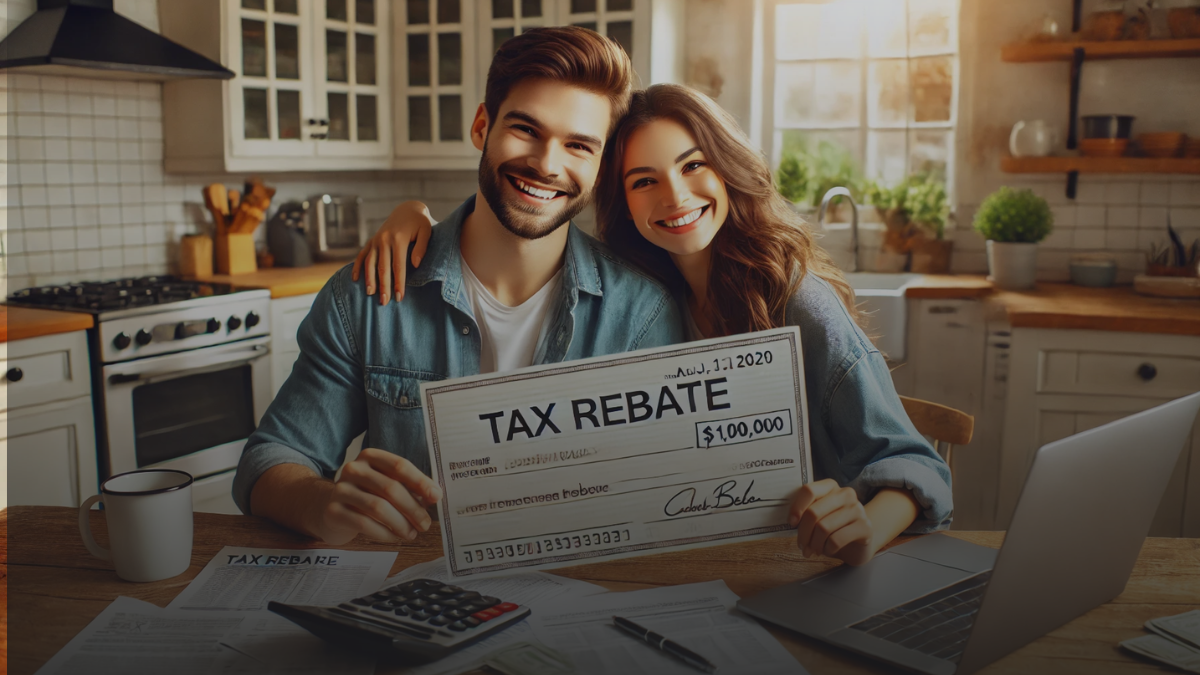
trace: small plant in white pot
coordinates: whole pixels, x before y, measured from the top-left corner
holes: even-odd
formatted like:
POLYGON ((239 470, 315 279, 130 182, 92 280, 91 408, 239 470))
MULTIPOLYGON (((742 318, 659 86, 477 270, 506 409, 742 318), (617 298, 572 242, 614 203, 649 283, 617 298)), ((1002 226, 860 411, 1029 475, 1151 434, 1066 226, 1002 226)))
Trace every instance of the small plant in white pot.
POLYGON ((974 227, 986 240, 989 271, 993 282, 999 289, 1018 290, 1033 288, 1036 280, 1037 262, 1037 244, 1051 233, 1053 226, 1053 215, 1046 201, 1027 189, 1022 190, 1002 187, 985 199, 975 215, 974 227))

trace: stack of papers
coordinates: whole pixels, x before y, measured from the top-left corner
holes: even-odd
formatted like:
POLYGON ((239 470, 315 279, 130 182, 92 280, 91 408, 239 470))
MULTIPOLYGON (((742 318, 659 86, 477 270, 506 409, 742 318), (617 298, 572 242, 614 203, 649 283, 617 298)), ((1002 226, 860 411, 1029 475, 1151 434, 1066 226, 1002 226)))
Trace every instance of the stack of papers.
POLYGON ((1145 628, 1153 633, 1121 642, 1120 646, 1132 652, 1159 662, 1193 673, 1200 673, 1200 609, 1181 614, 1153 619, 1146 622, 1145 628))
POLYGON ((721 581, 617 593, 589 583, 537 572, 474 579, 468 584, 471 589, 532 608, 531 617, 437 662, 413 667, 379 664, 372 658, 340 649, 266 609, 271 600, 301 604, 334 605, 419 577, 450 582, 444 558, 417 565, 385 581, 396 554, 329 550, 292 551, 225 547, 166 609, 125 596, 117 599, 38 671, 39 675, 124 675, 128 673, 170 672, 174 675, 277 673, 367 675, 374 672, 413 675, 450 675, 488 666, 507 675, 671 674, 694 675, 695 670, 621 631, 612 625, 612 615, 625 616, 700 653, 718 666, 718 672, 760 675, 805 673, 803 668, 761 625, 733 610, 738 597, 721 581))
POLYGON ((392 566, 397 553, 330 550, 278 550, 225 547, 166 609, 128 597, 119 597, 38 671, 39 675, 126 675, 130 673, 171 673, 175 675, 200 675, 206 673, 331 673, 337 675, 368 675, 374 671, 375 660, 350 656, 266 609, 269 601, 333 605, 376 591, 392 566))

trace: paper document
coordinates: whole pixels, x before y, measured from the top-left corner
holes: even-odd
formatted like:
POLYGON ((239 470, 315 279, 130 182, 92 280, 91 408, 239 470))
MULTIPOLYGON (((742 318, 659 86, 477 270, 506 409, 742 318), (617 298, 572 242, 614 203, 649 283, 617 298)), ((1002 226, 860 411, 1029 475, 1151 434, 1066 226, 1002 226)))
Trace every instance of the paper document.
POLYGON ((612 616, 617 615, 627 618, 678 643, 704 657, 717 666, 717 673, 744 675, 788 675, 807 672, 783 646, 756 622, 733 610, 738 597, 720 580, 709 582, 620 593, 610 593, 567 601, 557 601, 544 606, 529 619, 534 633, 542 643, 569 656, 579 672, 588 675, 619 673, 623 675, 697 675, 695 669, 622 631, 613 625, 612 616))
POLYGON ((1146 622, 1145 627, 1150 630, 1181 642, 1195 650, 1200 650, 1200 609, 1176 615, 1151 619, 1146 622))
POLYGON ((1149 634, 1120 642, 1120 647, 1142 656, 1180 669, 1189 672, 1200 674, 1200 651, 1190 648, 1185 644, 1158 634, 1149 634))
MULTIPOLYGON (((229 612, 201 612, 164 609, 133 598, 119 597, 38 671, 38 675, 128 675, 132 673, 170 673, 176 675, 307 673, 314 675, 370 675, 375 663, 338 652, 308 649, 308 660, 302 663, 273 663, 261 661, 222 645, 227 641, 237 641, 265 631, 259 621, 265 613, 229 612)), ((290 630, 280 626, 272 630, 283 632, 290 630)))
POLYGON ((332 606, 376 591, 387 574, 396 557, 396 552, 369 552, 323 549, 302 550, 225 547, 213 558, 199 575, 168 605, 168 609, 247 611, 266 610, 269 600, 292 604, 332 606))
POLYGON ((788 534, 786 507, 795 491, 812 477, 799 331, 793 327, 508 372, 421 384, 432 470, 445 496, 439 503, 444 548, 452 578, 567 565, 788 534))
MULTIPOLYGON (((598 585, 539 572, 526 572, 512 575, 473 579, 463 584, 465 588, 506 601, 528 606, 536 615, 547 603, 558 600, 571 600, 606 592, 604 588, 598 585)), ((482 665, 491 655, 521 642, 535 642, 535 638, 526 619, 454 654, 429 664, 407 668, 399 667, 389 668, 381 664, 379 674, 402 673, 406 675, 436 675, 461 673, 482 665)), ((395 585, 412 579, 425 578, 448 582, 449 576, 444 560, 441 558, 413 566, 387 580, 384 587, 395 585)))

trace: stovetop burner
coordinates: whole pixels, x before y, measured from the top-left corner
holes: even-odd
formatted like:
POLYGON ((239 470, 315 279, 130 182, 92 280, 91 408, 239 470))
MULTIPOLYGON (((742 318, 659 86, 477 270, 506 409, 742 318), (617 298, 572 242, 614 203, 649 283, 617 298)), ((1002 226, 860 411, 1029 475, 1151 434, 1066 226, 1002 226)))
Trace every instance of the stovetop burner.
POLYGON ((139 307, 154 306, 204 297, 230 294, 234 292, 232 285, 183 280, 173 276, 148 276, 101 282, 85 282, 67 285, 33 287, 16 291, 7 298, 11 304, 94 313, 139 307))

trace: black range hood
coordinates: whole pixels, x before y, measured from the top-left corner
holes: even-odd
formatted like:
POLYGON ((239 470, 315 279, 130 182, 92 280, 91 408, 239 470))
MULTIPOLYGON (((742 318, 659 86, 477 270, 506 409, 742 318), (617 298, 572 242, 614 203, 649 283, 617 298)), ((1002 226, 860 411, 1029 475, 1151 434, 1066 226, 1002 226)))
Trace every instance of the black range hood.
POLYGON ((38 11, 23 22, 0 42, 0 69, 44 75, 61 75, 118 79, 163 80, 181 78, 206 78, 229 79, 235 74, 220 64, 182 46, 116 13, 113 8, 113 0, 38 0, 38 11))

